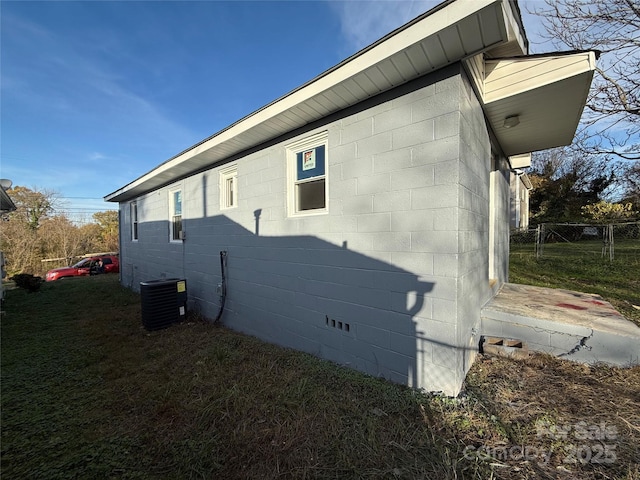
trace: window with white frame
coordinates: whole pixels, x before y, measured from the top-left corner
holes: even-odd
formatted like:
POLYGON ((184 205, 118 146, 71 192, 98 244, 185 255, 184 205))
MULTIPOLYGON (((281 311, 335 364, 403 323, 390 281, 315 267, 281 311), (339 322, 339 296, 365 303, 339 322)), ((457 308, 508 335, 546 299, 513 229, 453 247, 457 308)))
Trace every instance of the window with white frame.
POLYGON ((182 190, 172 190, 170 193, 170 241, 180 241, 183 239, 182 218, 182 190))
POLYGON ((289 179, 288 192, 289 215, 297 215, 327 212, 327 196, 328 188, 327 177, 328 163, 327 158, 328 144, 327 140, 328 136, 327 132, 322 132, 290 145, 287 148, 288 175, 289 179))
POLYGON ((237 192, 238 188, 237 177, 237 165, 233 165, 220 171, 220 209, 227 209, 237 207, 237 192))
POLYGON ((131 222, 131 236, 132 240, 137 241, 138 239, 138 216, 137 201, 133 201, 130 206, 131 222))

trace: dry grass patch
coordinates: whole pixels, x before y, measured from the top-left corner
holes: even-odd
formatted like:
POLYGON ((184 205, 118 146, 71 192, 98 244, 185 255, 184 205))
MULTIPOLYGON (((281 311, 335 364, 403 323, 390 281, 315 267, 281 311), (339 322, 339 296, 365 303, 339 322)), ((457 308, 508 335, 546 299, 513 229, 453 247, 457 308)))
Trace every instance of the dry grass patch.
POLYGON ((44 285, 39 293, 10 290, 2 321, 2 473, 8 478, 327 478, 483 479, 488 478, 634 478, 638 476, 640 409, 640 370, 587 367, 540 355, 524 361, 480 357, 469 374, 464 395, 456 399, 420 393, 291 350, 280 348, 195 318, 162 331, 148 332, 141 327, 139 296, 119 286, 115 277, 102 276, 44 285), (617 438, 606 440, 615 447, 616 460, 608 463, 565 463, 567 446, 587 445, 592 456, 599 442, 557 438, 554 428, 581 424, 615 426, 617 438), (518 458, 511 450, 505 458, 489 458, 481 448, 528 446, 553 453, 546 464, 535 458, 518 458))
POLYGON ((490 420, 483 431, 502 432, 502 438, 468 434, 465 441, 470 441, 482 453, 489 452, 493 457, 484 456, 483 460, 495 464, 495 478, 640 479, 640 366, 624 369, 604 365, 590 366, 571 362, 538 353, 525 360, 517 360, 501 357, 479 357, 467 376, 466 387, 470 397, 477 401, 485 413, 484 420, 490 420), (519 458, 521 452, 526 458, 519 458))

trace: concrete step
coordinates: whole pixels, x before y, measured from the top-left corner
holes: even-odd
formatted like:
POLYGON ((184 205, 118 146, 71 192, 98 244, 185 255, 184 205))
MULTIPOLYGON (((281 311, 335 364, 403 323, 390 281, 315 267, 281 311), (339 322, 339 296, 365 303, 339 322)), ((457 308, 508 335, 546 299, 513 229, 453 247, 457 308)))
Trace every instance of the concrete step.
POLYGON ((514 339, 489 336, 491 337, 482 337, 480 348, 481 353, 485 354, 503 356, 521 359, 529 357, 529 350, 526 343, 518 339, 514 339))
POLYGON ((485 305, 481 312, 482 321, 481 334, 486 337, 496 337, 508 339, 520 339, 530 350, 548 353, 565 358, 591 364, 601 362, 618 366, 626 366, 640 364, 640 328, 620 315, 610 304, 597 295, 563 290, 514 284, 505 284, 494 298, 485 305))

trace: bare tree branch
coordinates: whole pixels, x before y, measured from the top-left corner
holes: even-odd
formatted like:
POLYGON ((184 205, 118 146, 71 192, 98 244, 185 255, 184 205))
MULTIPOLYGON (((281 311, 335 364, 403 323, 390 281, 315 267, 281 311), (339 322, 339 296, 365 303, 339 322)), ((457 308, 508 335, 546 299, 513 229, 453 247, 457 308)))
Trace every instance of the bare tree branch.
POLYGON ((544 5, 529 12, 542 17, 545 33, 542 38, 549 41, 558 49, 587 50, 598 50, 601 54, 583 120, 583 125, 587 127, 590 137, 582 142, 583 151, 614 156, 625 161, 640 161, 640 4, 635 0, 611 0, 594 2, 590 0, 545 0, 544 5))

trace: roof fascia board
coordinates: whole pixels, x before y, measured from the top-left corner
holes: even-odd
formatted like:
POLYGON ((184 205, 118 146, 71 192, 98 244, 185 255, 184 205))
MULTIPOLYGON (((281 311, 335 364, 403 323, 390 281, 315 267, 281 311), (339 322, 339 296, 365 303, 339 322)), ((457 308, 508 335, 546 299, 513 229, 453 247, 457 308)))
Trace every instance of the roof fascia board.
POLYGON ((488 104, 500 100, 572 77, 595 70, 596 60, 596 54, 592 51, 585 52, 575 52, 568 54, 560 54, 556 53, 500 59, 485 59, 485 70, 484 103, 488 104))
POLYGON ((581 52, 566 54, 551 54, 512 58, 506 64, 505 74, 501 74, 502 84, 490 87, 486 85, 484 108, 485 114, 503 149, 508 156, 513 156, 539 150, 570 144, 575 134, 588 94, 595 67, 596 52, 581 52), (504 125, 505 117, 517 114, 520 118, 520 125, 510 129, 504 125), (527 61, 531 62, 532 69, 527 68, 527 61), (508 78, 511 72, 515 78, 508 78), (545 68, 544 61, 550 62, 545 68), (508 67, 513 67, 513 71, 509 72, 508 67))
POLYGON ((143 184, 151 178, 168 171, 187 160, 236 137, 317 95, 324 92, 422 40, 447 28, 487 7, 501 5, 503 13, 511 8, 504 8, 508 0, 455 0, 440 5, 418 17, 407 24, 397 29, 370 46, 362 50, 298 88, 243 118, 201 142, 177 155, 130 183, 105 197, 105 201, 115 201, 128 191, 143 184))
POLYGON ((507 3, 504 9, 505 22, 508 26, 509 37, 509 41, 516 41, 520 48, 522 54, 524 55, 528 54, 529 43, 526 37, 526 33, 523 25, 519 7, 516 1, 512 0, 505 0, 507 3))

